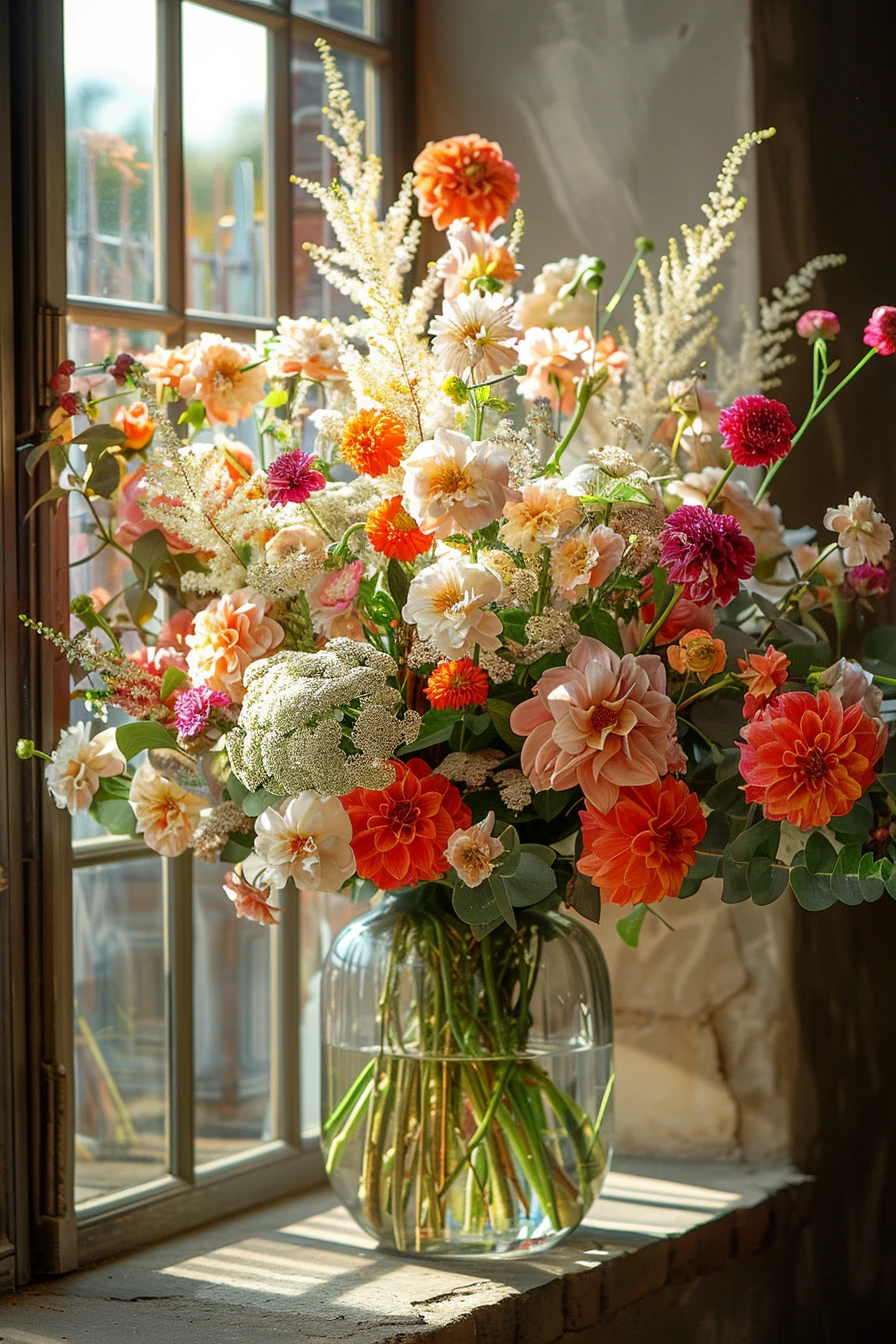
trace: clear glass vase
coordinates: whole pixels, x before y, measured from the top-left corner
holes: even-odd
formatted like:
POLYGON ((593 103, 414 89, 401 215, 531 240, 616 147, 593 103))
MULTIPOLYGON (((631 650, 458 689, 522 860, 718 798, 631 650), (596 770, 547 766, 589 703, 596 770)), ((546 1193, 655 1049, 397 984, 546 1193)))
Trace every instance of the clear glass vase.
POLYGON ((425 1255, 522 1254, 552 1246, 575 1228, 598 1193, 611 1160, 613 1136, 613 1070, 611 1002, 606 964, 595 940, 583 924, 558 912, 518 911, 518 930, 502 925, 479 942, 442 896, 415 892, 392 897, 345 928, 333 942, 322 976, 322 1141, 330 1183, 351 1215, 384 1248, 425 1255))

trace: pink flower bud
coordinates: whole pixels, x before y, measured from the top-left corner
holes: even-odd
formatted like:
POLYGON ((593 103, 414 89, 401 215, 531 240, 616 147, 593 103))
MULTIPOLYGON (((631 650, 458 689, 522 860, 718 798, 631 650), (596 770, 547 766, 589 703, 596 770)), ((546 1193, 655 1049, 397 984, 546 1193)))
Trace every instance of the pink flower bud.
POLYGON ((828 310, 808 310, 798 320, 796 326, 797 335, 811 342, 819 338, 829 341, 835 338, 841 330, 840 322, 836 314, 828 310))

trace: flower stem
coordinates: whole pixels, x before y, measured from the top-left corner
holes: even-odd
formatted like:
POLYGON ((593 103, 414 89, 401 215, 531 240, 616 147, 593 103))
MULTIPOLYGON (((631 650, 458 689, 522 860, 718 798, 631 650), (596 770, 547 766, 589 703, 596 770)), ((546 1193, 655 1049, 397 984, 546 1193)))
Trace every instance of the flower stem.
POLYGON ((673 611, 684 591, 684 585, 677 583, 674 587, 673 595, 665 608, 656 618, 637 647, 636 654, 641 654, 651 642, 673 611))
POLYGON ((735 469, 736 464, 733 460, 725 469, 722 475, 711 490, 706 501, 707 507, 710 506, 719 495, 735 469))
POLYGON ((588 403, 594 390, 590 379, 583 379, 579 389, 576 408, 563 438, 554 451, 545 466, 543 476, 548 477, 560 474, 560 463, 564 453, 574 437, 581 423, 588 403))
POLYGON ((603 314, 598 322, 596 336, 598 340, 605 330, 610 317, 615 310, 631 283, 638 269, 640 262, 645 255, 653 249, 653 243, 646 239, 639 239, 637 244, 635 253, 621 282, 614 293, 604 306, 603 314))

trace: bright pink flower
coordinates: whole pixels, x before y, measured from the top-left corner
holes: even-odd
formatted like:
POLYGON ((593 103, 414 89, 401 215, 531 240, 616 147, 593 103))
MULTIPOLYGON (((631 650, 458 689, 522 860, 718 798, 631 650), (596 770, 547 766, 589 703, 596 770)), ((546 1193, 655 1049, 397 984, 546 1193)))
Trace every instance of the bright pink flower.
POLYGON ((223 692, 203 685, 187 689, 177 697, 175 709, 175 720, 179 737, 192 738, 202 733, 208 725, 212 710, 216 708, 227 709, 231 704, 230 698, 223 692))
POLYGON ((324 489, 326 480, 322 473, 311 468, 312 455, 297 449, 283 453, 276 457, 267 470, 267 493, 272 503, 279 506, 288 503, 304 503, 312 493, 324 489))
POLYGON ((684 597, 703 605, 713 601, 723 606, 732 601, 740 589, 740 581, 749 577, 752 573, 756 558, 755 546, 742 532, 732 516, 714 513, 710 508, 697 505, 682 505, 666 519, 663 529, 663 545, 660 564, 666 569, 671 582, 684 585, 684 597))
POLYGON ((723 436, 723 445, 729 451, 734 462, 742 466, 767 466, 789 454, 796 428, 784 403, 759 395, 750 395, 738 398, 719 414, 719 428, 723 436))
POLYGON ((875 308, 864 331, 864 343, 876 349, 879 354, 886 356, 896 354, 896 307, 883 305, 875 308))
POLYGON ((821 338, 827 341, 836 337, 841 329, 839 320, 835 313, 828 310, 810 310, 801 315, 796 324, 796 331, 799 336, 810 341, 821 338))
POLYGON ((522 748, 521 767, 537 792, 579 786, 594 808, 602 812, 614 806, 620 787, 650 784, 667 773, 674 740, 676 710, 665 692, 666 673, 657 655, 619 656, 600 641, 585 636, 569 656, 565 666, 548 669, 538 680, 532 698, 516 706, 511 716, 511 729, 527 739, 522 748))
POLYGON ((886 595, 890 589, 890 576, 889 571, 886 567, 864 563, 846 570, 845 584, 853 593, 863 596, 873 596, 886 595))

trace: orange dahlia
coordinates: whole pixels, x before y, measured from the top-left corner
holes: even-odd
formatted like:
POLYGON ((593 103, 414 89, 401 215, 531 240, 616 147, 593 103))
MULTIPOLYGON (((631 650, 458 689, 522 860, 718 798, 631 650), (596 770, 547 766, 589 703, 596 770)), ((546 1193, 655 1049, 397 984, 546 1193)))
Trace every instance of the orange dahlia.
POLYGON ((682 781, 668 774, 652 784, 620 789, 616 804, 606 813, 598 813, 589 805, 579 814, 582 825, 583 851, 577 866, 600 889, 602 898, 616 904, 651 903, 668 896, 676 896, 696 859, 696 847, 706 833, 706 823, 696 794, 682 781))
POLYGON ((488 696, 489 682, 487 674, 467 656, 461 659, 442 662, 431 673, 423 690, 432 707, 438 710, 463 708, 484 703, 488 696))
POLYGON ((456 220, 468 220, 476 230, 487 231, 499 221, 507 218, 511 206, 518 196, 519 175, 509 161, 504 159, 500 145, 475 134, 471 134, 428 143, 414 161, 414 190, 418 199, 420 215, 431 216, 436 229, 443 230, 456 220))
POLYGON ((835 816, 845 815, 875 778, 874 766, 887 744, 886 725, 867 716, 860 701, 845 709, 840 699, 821 690, 816 698, 808 692, 781 693, 742 729, 740 772, 746 782, 745 795, 748 802, 761 804, 765 816, 772 821, 786 820, 804 830, 826 825, 835 816))
POLYGON ((355 789, 341 800, 353 824, 352 846, 359 876, 375 882, 382 891, 435 879, 448 870, 449 864, 445 851, 451 834, 472 824, 470 809, 462 802, 458 789, 444 776, 431 772, 430 767, 418 757, 407 762, 393 761, 396 778, 390 786, 383 790, 355 789))
POLYGON ((401 495, 386 500, 371 510, 365 526, 365 532, 374 549, 388 558, 409 561, 429 550, 433 543, 433 538, 423 532, 403 505, 401 495))
POLYGON ((366 408, 359 411, 346 422, 342 435, 340 449, 343 459, 354 471, 375 477, 380 476, 401 462, 406 439, 404 426, 397 416, 386 410, 375 408, 366 408))

